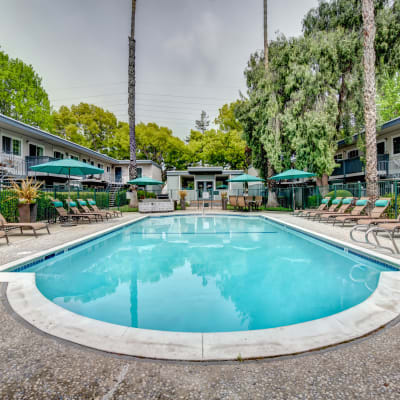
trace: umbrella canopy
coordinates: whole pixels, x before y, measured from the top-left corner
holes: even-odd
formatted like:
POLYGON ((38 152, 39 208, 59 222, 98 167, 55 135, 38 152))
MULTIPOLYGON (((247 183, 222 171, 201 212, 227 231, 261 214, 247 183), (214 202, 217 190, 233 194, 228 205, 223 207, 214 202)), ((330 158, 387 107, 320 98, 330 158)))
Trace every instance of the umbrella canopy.
POLYGON ((264 182, 264 179, 250 175, 246 174, 243 174, 229 180, 227 181, 230 182, 235 183, 235 182, 239 183, 240 182, 264 182))
POLYGON ((227 185, 223 184, 218 186, 217 185, 217 189, 226 189, 229 187, 227 185))
POLYGON ((70 159, 64 159, 37 165, 30 167, 30 170, 34 171, 51 173, 55 174, 72 175, 85 175, 100 174, 104 173, 104 170, 82 162, 76 160, 70 159))
POLYGON ((141 186, 154 185, 162 185, 163 183, 154 179, 147 177, 142 177, 126 182, 129 184, 141 186))
POLYGON ((294 169, 290 169, 279 174, 271 177, 270 180, 287 180, 304 178, 308 178, 316 176, 316 174, 299 170, 294 169))

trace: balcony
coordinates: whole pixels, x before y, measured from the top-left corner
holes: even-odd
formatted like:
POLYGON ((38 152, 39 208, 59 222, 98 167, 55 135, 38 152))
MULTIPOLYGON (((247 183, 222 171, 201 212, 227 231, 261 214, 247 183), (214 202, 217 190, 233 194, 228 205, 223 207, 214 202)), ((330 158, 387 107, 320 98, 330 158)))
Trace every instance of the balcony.
POLYGON ((29 174, 30 170, 30 166, 31 167, 49 162, 53 161, 57 161, 57 159, 52 157, 46 156, 26 156, 25 159, 26 170, 26 174, 29 174))
MULTIPOLYGON (((335 168, 331 176, 341 176, 345 177, 351 174, 364 174, 364 164, 359 157, 351 159, 338 161, 339 167, 335 168)), ((388 175, 389 167, 389 154, 378 154, 377 168, 380 175, 388 175)))

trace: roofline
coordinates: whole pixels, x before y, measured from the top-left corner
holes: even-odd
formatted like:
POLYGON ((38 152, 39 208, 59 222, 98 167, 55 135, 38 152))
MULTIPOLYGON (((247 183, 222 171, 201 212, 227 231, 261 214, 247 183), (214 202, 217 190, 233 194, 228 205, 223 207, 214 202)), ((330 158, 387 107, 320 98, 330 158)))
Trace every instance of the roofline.
MULTIPOLYGON (((114 158, 99 152, 90 149, 84 146, 80 145, 56 135, 50 133, 40 129, 19 121, 0 113, 0 122, 11 127, 18 128, 26 131, 31 134, 36 135, 43 139, 48 139, 52 140, 61 145, 69 147, 77 151, 83 152, 93 156, 109 162, 113 164, 129 164, 129 160, 118 160, 114 158)), ((137 160, 137 164, 152 164, 161 169, 160 165, 150 160, 137 160)))

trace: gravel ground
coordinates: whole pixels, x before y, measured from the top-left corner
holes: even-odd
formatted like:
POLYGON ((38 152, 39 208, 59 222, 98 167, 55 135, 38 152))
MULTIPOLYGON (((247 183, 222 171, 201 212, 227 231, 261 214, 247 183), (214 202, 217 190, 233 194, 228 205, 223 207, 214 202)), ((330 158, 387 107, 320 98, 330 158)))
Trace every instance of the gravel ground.
MULTIPOLYGON (((1 291, 0 314, 0 399, 230 399, 400 399, 400 325, 396 324, 364 339, 324 351, 288 358, 242 362, 202 364, 190 363, 171 363, 114 356, 91 350, 47 336, 28 326, 10 312, 4 293, 4 284, 1 291)), ((288 215, 281 218, 293 220, 288 215)), ((43 237, 31 240, 42 241, 43 237)))

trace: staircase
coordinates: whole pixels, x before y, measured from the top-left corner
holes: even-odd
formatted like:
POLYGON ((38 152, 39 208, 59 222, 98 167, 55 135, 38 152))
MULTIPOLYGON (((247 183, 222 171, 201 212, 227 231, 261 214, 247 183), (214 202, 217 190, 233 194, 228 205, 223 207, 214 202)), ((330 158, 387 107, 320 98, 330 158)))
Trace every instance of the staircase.
POLYGON ((108 184, 109 198, 109 207, 115 207, 116 199, 116 195, 118 192, 123 186, 123 184, 121 183, 110 183, 108 184))

